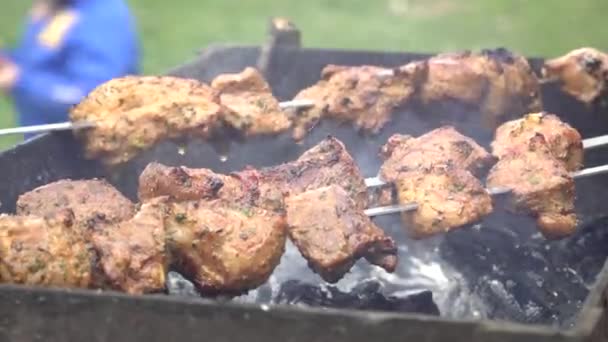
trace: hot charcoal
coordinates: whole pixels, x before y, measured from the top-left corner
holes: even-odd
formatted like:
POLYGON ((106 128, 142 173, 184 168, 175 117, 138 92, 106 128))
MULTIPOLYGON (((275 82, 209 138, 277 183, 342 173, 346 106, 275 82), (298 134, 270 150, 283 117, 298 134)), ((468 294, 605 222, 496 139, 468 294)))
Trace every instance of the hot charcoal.
MULTIPOLYGON (((441 247, 441 256, 445 260, 469 280, 471 290, 479 295, 483 300, 488 318, 512 320, 524 323, 549 324, 564 326, 572 324, 608 254, 605 247, 608 242, 608 218, 604 217, 588 222, 573 236, 566 240, 548 243, 538 234, 531 235, 525 228, 514 229, 515 225, 502 225, 483 226, 479 231, 457 231, 447 235, 441 247)), ((519 222, 522 228, 526 226, 523 222, 519 222)))
POLYGON ((329 307, 334 308, 382 311, 421 313, 438 316, 440 312, 433 300, 433 294, 429 291, 425 291, 407 296, 402 297, 392 296, 386 296, 381 293, 381 284, 377 282, 371 281, 359 283, 350 292, 344 292, 334 286, 313 285, 296 280, 291 280, 282 284, 278 294, 274 302, 282 304, 288 304, 329 307))

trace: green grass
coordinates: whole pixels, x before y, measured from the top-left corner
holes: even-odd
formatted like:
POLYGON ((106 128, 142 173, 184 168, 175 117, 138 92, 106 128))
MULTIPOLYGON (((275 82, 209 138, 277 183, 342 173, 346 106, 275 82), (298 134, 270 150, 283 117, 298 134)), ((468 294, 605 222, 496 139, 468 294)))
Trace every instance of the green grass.
MULTIPOLYGON (((217 0, 130 0, 132 8, 137 19, 144 48, 144 73, 158 73, 192 58, 198 49, 212 42, 259 43, 264 40, 268 17, 276 15, 288 16, 303 30, 304 46, 430 52, 470 48, 505 46, 527 55, 553 56, 584 45, 605 48, 605 16, 608 11, 608 1, 604 0, 409 0, 217 0)), ((28 1, 8 0, 0 13, 0 39, 12 44, 18 35, 28 1)), ((8 101, 0 99, 0 127, 14 126, 14 116, 8 101)), ((14 138, 0 139, 0 146, 7 146, 15 142, 14 138)))

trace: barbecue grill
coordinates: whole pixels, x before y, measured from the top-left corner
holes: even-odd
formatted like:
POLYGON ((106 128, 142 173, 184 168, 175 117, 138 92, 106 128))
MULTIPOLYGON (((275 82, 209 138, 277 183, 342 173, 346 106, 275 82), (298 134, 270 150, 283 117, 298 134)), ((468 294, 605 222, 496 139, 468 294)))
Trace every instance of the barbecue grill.
MULTIPOLYGON (((230 300, 200 298, 186 294, 194 290, 172 289, 180 296, 152 295, 135 297, 113 292, 36 288, 8 285, 0 285, 0 340, 89 341, 198 341, 208 339, 216 341, 407 341, 585 341, 606 339, 605 290, 608 286, 608 266, 604 265, 608 252, 608 177, 596 176, 577 181, 577 211, 582 220, 577 235, 558 242, 549 242, 539 237, 533 221, 498 211, 473 228, 458 230, 445 236, 421 241, 410 240, 402 233, 397 215, 378 218, 377 223, 393 236, 400 246, 400 267, 391 277, 359 263, 337 288, 323 286, 291 245, 268 284, 249 294, 230 300), (441 312, 441 317, 427 315, 435 313, 433 299, 441 312), (407 299, 401 306, 393 301, 400 296, 407 299), (383 306, 373 299, 382 293, 383 306)), ((421 134, 437 127, 438 122, 431 122, 413 110, 394 114, 394 121, 377 136, 362 137, 351 128, 329 121, 323 122, 300 144, 295 144, 289 134, 273 137, 258 137, 242 141, 195 141, 162 143, 117 169, 108 170, 96 162, 83 159, 80 147, 71 134, 66 132, 45 134, 0 154, 0 211, 14 212, 16 199, 22 193, 56 180, 104 177, 131 199, 136 200, 137 177, 149 162, 210 168, 220 173, 242 169, 247 165, 259 167, 292 160, 330 134, 344 142, 366 176, 375 176, 381 162, 377 155, 379 147, 394 133, 421 134)), ((170 75, 193 78, 207 82, 221 73, 238 72, 247 66, 258 66, 263 59, 265 75, 277 98, 288 101, 300 90, 315 83, 326 64, 396 66, 430 55, 300 48, 294 44, 278 45, 270 49, 253 46, 214 45, 204 50, 196 59, 170 71, 170 75)), ((543 89, 545 107, 579 130, 584 138, 608 134, 608 111, 587 108, 548 84, 543 89)), ((586 152, 585 167, 608 163, 608 153, 594 150, 586 152)), ((492 136, 471 123, 463 133, 486 145, 492 136)), ((463 108, 441 108, 462 119, 463 108)), ((543 60, 531 57, 531 64, 538 71, 543 60)))

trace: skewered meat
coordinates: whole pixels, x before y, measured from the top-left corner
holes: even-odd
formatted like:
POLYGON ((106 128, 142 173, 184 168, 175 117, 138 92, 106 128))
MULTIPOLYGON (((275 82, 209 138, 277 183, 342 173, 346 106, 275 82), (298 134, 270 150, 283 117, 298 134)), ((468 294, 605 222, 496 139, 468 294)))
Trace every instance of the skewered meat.
POLYGON ((608 55, 605 53, 593 48, 586 47, 574 50, 563 56, 546 61, 543 70, 543 75, 546 81, 559 81, 563 91, 578 99, 579 101, 590 104, 602 98, 607 94, 608 88, 608 55))
POLYGON ((167 223, 167 240, 174 263, 178 270, 193 280, 202 292, 209 294, 224 293, 238 294, 257 287, 265 282, 279 262, 284 251, 286 232, 284 216, 252 206, 245 206, 225 201, 201 201, 176 202, 171 205, 167 223))
POLYGON ((406 66, 394 70, 372 66, 363 66, 355 67, 347 66, 329 65, 324 68, 321 75, 321 80, 316 84, 299 92, 295 98, 315 101, 315 106, 304 110, 295 118, 293 135, 296 140, 301 140, 314 125, 324 117, 328 117, 343 121, 353 122, 355 126, 364 131, 377 134, 388 121, 394 109, 406 103, 415 92, 417 85, 425 72, 425 63, 412 63, 406 66), (391 77, 391 72, 396 73, 391 77))
POLYGON ((494 129, 503 122, 520 116, 524 114, 541 110, 542 105, 539 83, 533 71, 524 57, 516 55, 504 49, 485 50, 480 53, 465 52, 440 54, 431 58, 427 61, 428 67, 428 78, 422 82, 419 96, 419 100, 424 107, 437 103, 447 101, 456 101, 479 109, 482 115, 482 124, 487 128, 494 129))
POLYGON ((382 179, 389 182, 395 181, 400 178, 400 174, 423 167, 428 168, 438 164, 451 163, 469 171, 475 175, 481 175, 488 169, 495 160, 487 151, 473 140, 461 134, 450 126, 444 126, 416 138, 397 134, 390 137, 387 143, 382 148, 380 154, 385 160, 380 170, 379 174, 382 179))
POLYGON ((406 147, 410 144, 415 143, 415 138, 409 135, 399 134, 395 134, 390 136, 386 144, 381 147, 380 152, 380 156, 385 160, 391 157, 395 151, 401 147, 406 147))
MULTIPOLYGON (((496 159, 474 141, 460 133, 450 126, 443 126, 417 138, 404 135, 393 135, 381 149, 380 154, 385 160, 378 175, 384 180, 394 184, 399 203, 404 204, 415 202, 420 206, 416 211, 402 213, 402 218, 409 235, 414 238, 423 238, 476 222, 492 211, 492 199, 474 175, 482 175, 496 159)), ((386 187, 378 196, 381 201, 392 202, 392 189, 386 187)), ((390 203, 380 203, 385 205, 390 203)))
POLYGON ((355 203, 344 189, 335 185, 330 186, 304 192, 287 198, 286 203, 288 230, 290 238, 308 261, 311 268, 325 280, 332 283, 336 282, 343 277, 360 257, 366 257, 369 262, 382 267, 389 272, 394 272, 397 262, 397 249, 393 240, 389 237, 368 218, 362 211, 357 209, 355 203))
MULTIPOLYGON (((322 159, 328 161, 325 155, 312 153, 305 158, 306 162, 301 164, 297 161, 279 166, 258 170, 251 169, 225 176, 214 174, 210 170, 179 167, 168 167, 158 164, 151 164, 145 169, 140 178, 140 197, 143 202, 157 196, 168 195, 179 201, 188 201, 197 197, 209 201, 211 193, 223 201, 246 206, 258 206, 278 215, 285 211, 284 198, 305 198, 315 195, 315 189, 327 189, 323 182, 330 185, 339 181, 351 185, 353 181, 349 176, 338 178, 342 170, 354 172, 358 175, 358 170, 347 163, 339 168, 334 164, 336 172, 330 177, 332 169, 322 170, 327 163, 313 164, 322 159), (211 179, 221 179, 222 186, 219 190, 209 190, 209 184, 217 184, 211 179), (181 181, 176 181, 177 175, 185 175, 181 181), (162 182, 168 174, 173 180, 162 182), (159 182, 165 184, 158 187, 159 182)), ((348 220, 338 225, 324 215, 316 214, 325 223, 317 232, 311 232, 315 239, 328 241, 339 239, 335 236, 343 236, 344 230, 352 234, 347 245, 340 247, 340 255, 324 255, 312 244, 313 251, 300 250, 327 281, 338 281, 359 257, 364 256, 372 263, 379 265, 390 271, 396 261, 391 258, 392 240, 374 227, 362 211, 366 202, 364 197, 358 204, 351 198, 352 194, 360 195, 359 191, 347 191, 336 185, 344 194, 340 199, 352 206, 348 215, 344 214, 340 219, 348 220)), ((306 244, 323 243, 319 241, 302 242, 301 234, 290 236, 298 247, 306 249, 306 244)), ((356 181, 357 187, 366 188, 361 179, 356 181)), ((305 231, 310 227, 303 226, 298 229, 305 231)), ((309 202, 317 207, 319 203, 309 202)), ((311 152, 319 152, 314 147, 311 152)), ((336 244, 343 243, 337 240, 336 244)))
POLYGON ((206 138, 210 136, 226 109, 221 106, 219 92, 197 81, 172 77, 128 76, 112 80, 96 88, 79 104, 71 112, 71 121, 91 121, 96 123, 96 128, 77 133, 84 142, 86 158, 98 158, 107 164, 112 165, 127 161, 140 152, 165 139, 196 137, 206 138))
POLYGON ((279 108, 279 103, 272 94, 270 87, 259 72, 253 68, 249 67, 237 74, 227 74, 221 75, 214 79, 211 86, 220 93, 221 103, 230 110, 226 112, 223 118, 229 125, 248 136, 264 134, 275 134, 285 131, 291 127, 291 122, 289 117, 279 108))
POLYGON ((554 156, 542 134, 537 134, 529 140, 526 150, 519 149, 506 153, 492 169, 487 180, 487 186, 492 187, 507 187, 512 189, 514 205, 513 210, 527 212, 536 217, 540 230, 545 237, 552 239, 562 238, 573 233, 576 229, 577 221, 574 211, 574 182, 564 164, 554 156))
POLYGON ((161 164, 153 163, 147 166, 140 176, 139 189, 139 197, 142 202, 154 201, 167 195, 171 202, 166 222, 167 228, 167 241, 173 263, 185 275, 194 280, 200 290, 208 294, 225 293, 241 293, 258 286, 266 281, 280 260, 283 253, 286 236, 284 216, 278 213, 258 207, 259 193, 257 178, 247 178, 247 173, 226 175, 216 174, 207 169, 194 169, 182 167, 169 167, 161 164))
POLYGON ((411 237, 416 239, 428 237, 476 222, 492 212, 492 199, 479 180, 458 165, 447 164, 443 165, 438 164, 428 167, 423 167, 401 174, 395 183, 397 190, 399 202, 403 204, 414 202, 418 203, 418 210, 402 213, 402 217, 406 230, 411 237))
POLYGON ((261 206, 267 209, 281 211, 283 207, 283 195, 281 190, 275 186, 273 191, 272 183, 265 187, 273 193, 267 192, 264 197, 260 195, 260 189, 265 185, 259 181, 259 171, 251 169, 225 175, 215 173, 211 170, 202 168, 171 167, 156 163, 151 163, 143 171, 139 179, 139 199, 144 202, 157 197, 166 196, 177 202, 188 201, 222 199, 228 201, 249 205, 261 206), (277 196, 275 203, 271 201, 272 195, 277 196))
POLYGON ((499 127, 496 131, 495 139, 492 144, 493 153, 496 157, 501 158, 512 151, 518 149, 528 149, 527 145, 534 136, 539 133, 543 135, 554 157, 563 162, 564 162, 568 171, 575 171, 581 168, 583 164, 583 149, 582 138, 578 131, 562 121, 555 115, 542 112, 527 115, 523 118, 507 122, 499 127))
POLYGON ((61 180, 37 188, 19 196, 17 203, 17 215, 43 216, 52 215, 61 210, 70 209, 74 215, 74 225, 81 228, 87 237, 93 228, 100 228, 99 223, 114 224, 131 218, 135 212, 135 208, 132 202, 125 197, 105 180, 93 179, 89 180, 61 180))
POLYGON ((195 169, 183 167, 172 167, 153 162, 147 165, 147 166, 140 175, 139 179, 138 196, 140 201, 144 202, 157 197, 167 196, 176 201, 184 201, 217 198, 219 191, 224 185, 225 176, 203 168, 195 169))
POLYGON ((295 98, 315 101, 314 106, 293 117, 282 111, 269 86, 258 71, 248 67, 240 73, 221 75, 214 80, 211 88, 194 80, 170 77, 128 76, 112 80, 96 88, 70 113, 72 121, 90 121, 96 123, 96 128, 76 133, 85 143, 86 158, 97 158, 110 165, 122 163, 162 140, 193 137, 208 138, 224 123, 249 136, 261 134, 275 134, 288 130, 293 123, 295 140, 300 140, 323 116, 352 122, 363 131, 377 133, 390 119, 392 111, 416 98, 425 106, 437 102, 455 100, 481 108, 487 126, 494 128, 512 116, 541 109, 538 83, 526 60, 505 50, 495 50, 477 54, 467 53, 438 55, 426 61, 416 61, 395 69, 367 66, 354 67, 331 65, 325 67, 317 84, 300 92, 295 98))
MULTIPOLYGON (((348 240, 348 246, 340 247, 341 255, 320 255, 317 250, 302 252, 316 268, 327 279, 339 279, 359 257, 365 256, 371 263, 379 265, 388 270, 394 269, 393 241, 374 228, 362 212, 367 207, 367 199, 365 182, 355 162, 340 141, 331 137, 324 140, 306 152, 295 161, 277 166, 257 170, 250 168, 228 175, 220 175, 206 169, 191 169, 183 167, 169 167, 159 164, 149 164, 140 177, 139 192, 140 200, 144 202, 160 196, 170 196, 174 202, 195 200, 194 204, 183 204, 191 207, 189 211, 194 211, 197 204, 205 213, 212 209, 206 208, 215 198, 224 203, 262 211, 263 216, 274 215, 282 218, 286 209, 284 202, 286 197, 297 198, 301 194, 306 194, 303 198, 317 194, 314 190, 333 185, 340 188, 339 205, 344 208, 346 202, 350 205, 348 213, 334 220, 343 219, 340 225, 326 222, 322 229, 312 233, 316 239, 335 240, 346 231, 353 235, 348 240), (352 260, 347 260, 347 254, 352 260)), ((200 280, 201 275, 196 277, 206 291, 225 289, 224 283, 228 283, 232 280, 218 280, 218 285, 208 284, 211 280, 200 280)), ((300 247, 306 248, 298 235, 293 235, 294 242, 300 247)), ((187 239, 183 239, 182 244, 175 248, 176 253, 185 253, 180 249, 185 248, 187 239)), ((234 238, 235 231, 222 231, 226 239, 234 238)), ((235 210, 221 207, 217 210, 225 210, 227 216, 235 210)), ((203 229, 200 224, 183 229, 203 229)), ((208 217, 206 223, 216 218, 208 217)), ((195 222, 201 222, 202 218, 197 218, 195 222)), ((304 225, 301 230, 310 229, 304 225)), ((234 290, 243 290, 247 288, 235 288, 234 290)), ((196 265, 203 264, 195 260, 196 265)), ((345 242, 341 240, 335 243, 345 242)))
POLYGON ((92 279, 92 258, 80 230, 72 228, 74 217, 73 213, 67 209, 45 217, 0 215, 0 282, 52 287, 90 287, 92 279))
POLYGON ((169 167, 154 163, 147 166, 140 176, 139 185, 139 197, 141 201, 161 196, 170 196, 179 201, 212 198, 220 198, 231 201, 246 202, 257 205, 269 210, 283 210, 283 196, 296 194, 333 184, 339 185, 346 190, 355 201, 359 209, 367 208, 366 187, 365 182, 354 160, 340 141, 331 137, 324 140, 304 153, 295 161, 258 170, 249 168, 229 175, 220 175, 206 169, 192 169, 184 167, 169 167))
POLYGON ((20 196, 17 205, 17 213, 21 215, 45 216, 55 214, 67 209, 74 213, 74 228, 82 232, 86 241, 91 244, 97 255, 99 266, 92 271, 93 286, 108 287, 134 294, 158 291, 164 287, 164 265, 163 222, 157 205, 147 204, 135 215, 135 207, 129 200, 104 180, 63 180, 48 184, 20 196))
POLYGON ((268 168, 262 169, 259 176, 260 182, 266 187, 261 189, 261 194, 266 197, 272 192, 271 187, 279 187, 284 195, 293 195, 331 185, 337 185, 343 188, 355 202, 357 209, 365 209, 367 205, 367 190, 364 179, 355 161, 348 152, 344 144, 334 137, 328 137, 302 154, 296 161, 268 168))
POLYGON ((98 263, 108 287, 132 294, 141 294, 161 291, 165 286, 165 277, 169 260, 165 249, 165 226, 164 221, 166 214, 165 198, 160 198, 144 204, 133 218, 119 223, 113 229, 95 230, 91 238, 93 247, 97 254, 98 263))

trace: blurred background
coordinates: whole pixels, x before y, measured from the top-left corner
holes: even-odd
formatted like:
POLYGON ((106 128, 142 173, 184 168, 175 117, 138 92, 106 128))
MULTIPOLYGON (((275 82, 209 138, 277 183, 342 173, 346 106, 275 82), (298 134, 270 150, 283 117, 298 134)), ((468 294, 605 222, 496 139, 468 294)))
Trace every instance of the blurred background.
MULTIPOLYGON (((589 46, 604 49, 608 43, 605 25, 608 8, 608 0, 345 0, 128 0, 137 22, 143 50, 143 74, 158 74, 193 57, 197 50, 213 42, 260 44, 265 38, 268 20, 271 16, 285 16, 293 20, 303 33, 303 46, 316 47, 425 52, 440 52, 449 50, 506 47, 528 56, 556 56, 578 47, 589 46)), ((11 46, 22 32, 23 22, 31 2, 22 0, 3 0, 0 9, 0 45, 11 46)), ((0 96, 0 127, 15 126, 15 117, 12 107, 6 98, 0 96)), ((0 138, 0 150, 15 143, 18 137, 0 138)))

